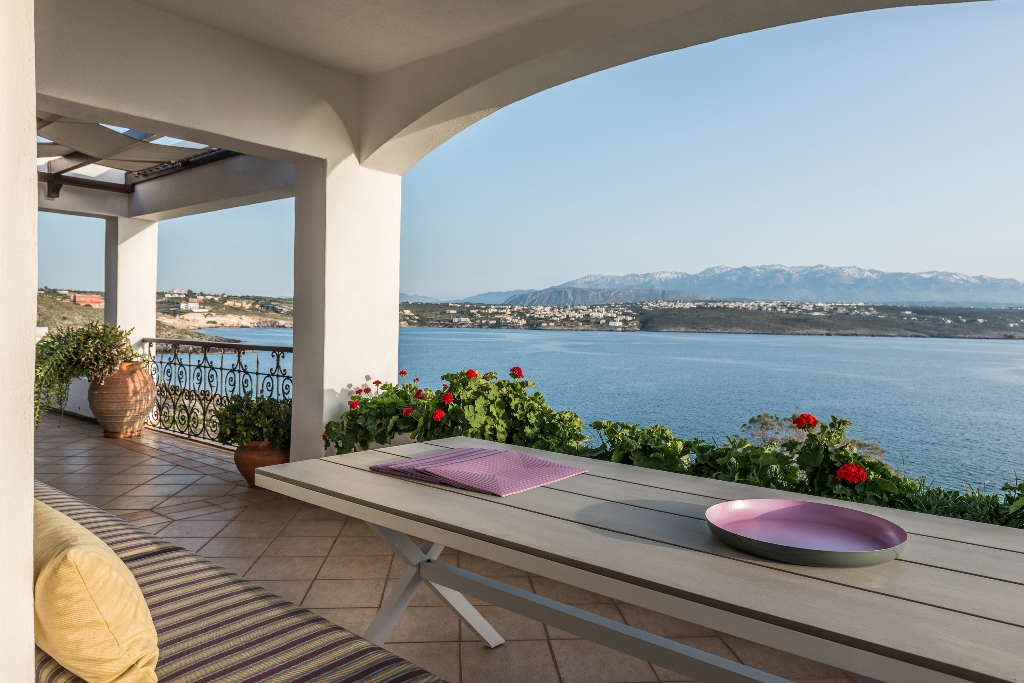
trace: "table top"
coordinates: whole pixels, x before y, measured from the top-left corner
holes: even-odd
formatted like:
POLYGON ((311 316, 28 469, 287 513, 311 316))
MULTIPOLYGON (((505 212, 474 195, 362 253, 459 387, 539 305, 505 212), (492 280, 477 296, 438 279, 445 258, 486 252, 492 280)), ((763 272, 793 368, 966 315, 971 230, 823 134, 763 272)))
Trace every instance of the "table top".
POLYGON ((428 538, 427 529, 452 539, 473 539, 472 553, 482 546, 511 552, 490 557, 540 573, 529 560, 565 566, 823 640, 972 681, 1024 681, 1024 531, 840 501, 827 502, 862 510, 896 522, 910 535, 900 559, 881 565, 857 569, 806 567, 765 560, 731 548, 712 536, 703 515, 708 507, 723 501, 750 498, 823 499, 465 438, 455 438, 262 468, 257 471, 259 484, 286 493, 302 488, 337 502, 341 511, 367 510, 387 516, 394 528, 428 538), (506 448, 589 469, 588 473, 505 498, 373 473, 370 465, 460 447, 506 448))

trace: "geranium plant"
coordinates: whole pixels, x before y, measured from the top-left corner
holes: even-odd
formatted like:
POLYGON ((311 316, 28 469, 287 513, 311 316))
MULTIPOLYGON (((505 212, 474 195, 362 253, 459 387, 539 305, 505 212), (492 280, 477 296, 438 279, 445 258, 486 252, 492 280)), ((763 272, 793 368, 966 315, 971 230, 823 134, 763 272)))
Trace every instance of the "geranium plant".
POLYGON ((338 454, 350 453, 358 448, 367 449, 371 443, 390 444, 395 435, 413 431, 419 423, 422 404, 431 394, 429 389, 423 390, 418 387, 418 378, 410 382, 403 381, 407 374, 403 369, 398 385, 377 381, 371 386, 356 388, 348 405, 349 409, 336 420, 327 423, 323 436, 325 447, 334 447, 338 454))

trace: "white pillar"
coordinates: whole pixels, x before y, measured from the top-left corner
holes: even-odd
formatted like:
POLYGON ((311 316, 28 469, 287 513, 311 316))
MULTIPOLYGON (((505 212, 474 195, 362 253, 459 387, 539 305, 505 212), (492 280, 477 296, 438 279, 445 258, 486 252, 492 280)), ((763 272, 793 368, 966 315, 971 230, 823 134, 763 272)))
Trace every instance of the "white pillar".
POLYGON ((338 418, 355 388, 375 379, 397 382, 400 223, 401 215, 401 177, 362 167, 351 157, 329 171, 324 160, 311 160, 296 164, 295 203, 295 259, 292 460, 323 457, 322 430, 327 421, 338 418))
POLYGON ((132 329, 131 339, 137 350, 141 348, 140 339, 156 336, 156 304, 158 237, 158 222, 109 216, 106 220, 104 321, 109 324, 115 324, 124 329, 132 329))
POLYGON ((0 417, 2 424, 3 464, 0 468, 0 603, 3 617, 0 621, 0 658, 3 681, 28 682, 34 679, 33 586, 33 393, 37 271, 37 187, 35 161, 35 117, 34 8, 32 0, 3 0, 0 4, 0 205, 4 214, 0 223, 0 290, 4 296, 3 312, 0 316, 0 417))

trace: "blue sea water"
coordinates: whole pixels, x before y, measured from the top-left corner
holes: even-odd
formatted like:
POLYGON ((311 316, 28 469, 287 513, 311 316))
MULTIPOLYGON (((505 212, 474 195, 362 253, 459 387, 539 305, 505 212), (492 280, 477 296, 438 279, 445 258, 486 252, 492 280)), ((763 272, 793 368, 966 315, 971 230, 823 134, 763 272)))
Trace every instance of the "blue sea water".
MULTIPOLYGON (((574 410, 586 421, 601 419, 668 426, 677 436, 722 440, 724 436, 737 433, 749 417, 765 411, 785 415, 807 411, 824 419, 833 414, 853 421, 852 437, 879 442, 888 452, 887 461, 914 476, 925 476, 939 484, 959 488, 963 479, 992 490, 1024 469, 1024 343, 1008 340, 985 340, 655 333, 635 333, 405 328, 400 331, 399 363, 426 386, 440 387, 440 374, 466 368, 505 374, 511 365, 520 365, 555 409, 574 410)), ((291 330, 278 329, 207 330, 254 343, 291 345, 291 330)))

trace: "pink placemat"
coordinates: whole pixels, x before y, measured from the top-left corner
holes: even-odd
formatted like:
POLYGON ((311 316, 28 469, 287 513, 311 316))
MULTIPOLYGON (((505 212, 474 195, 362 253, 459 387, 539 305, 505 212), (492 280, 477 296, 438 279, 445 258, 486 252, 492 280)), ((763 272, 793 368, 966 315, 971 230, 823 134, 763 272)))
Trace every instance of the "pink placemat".
POLYGON ((446 484, 465 489, 505 497, 584 473, 588 470, 558 463, 516 451, 464 448, 410 459, 402 462, 371 466, 371 470, 398 476, 446 484))

